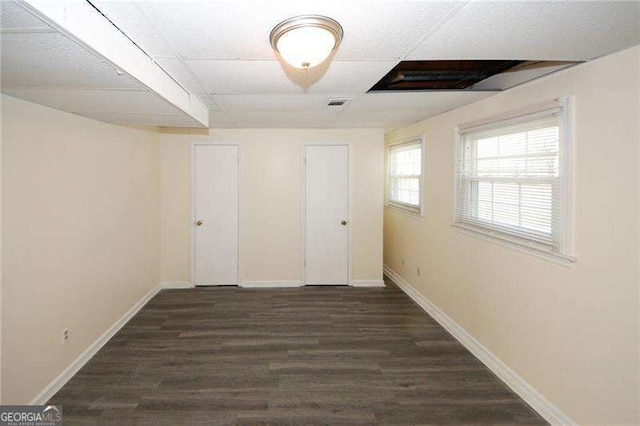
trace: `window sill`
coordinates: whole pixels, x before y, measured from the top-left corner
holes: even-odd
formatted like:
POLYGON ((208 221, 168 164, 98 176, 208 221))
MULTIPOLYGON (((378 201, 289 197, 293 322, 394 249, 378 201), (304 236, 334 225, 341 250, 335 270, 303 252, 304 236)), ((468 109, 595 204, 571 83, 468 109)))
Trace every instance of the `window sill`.
POLYGON ((386 208, 390 210, 395 211, 411 218, 416 219, 423 220, 425 214, 416 209, 393 203, 387 202, 385 205, 386 208))
POLYGON ((491 242, 530 255, 558 264, 567 267, 572 267, 577 260, 575 257, 552 252, 541 249, 508 237, 503 237, 489 231, 485 231, 472 227, 461 224, 453 223, 452 226, 462 233, 482 240, 491 242))

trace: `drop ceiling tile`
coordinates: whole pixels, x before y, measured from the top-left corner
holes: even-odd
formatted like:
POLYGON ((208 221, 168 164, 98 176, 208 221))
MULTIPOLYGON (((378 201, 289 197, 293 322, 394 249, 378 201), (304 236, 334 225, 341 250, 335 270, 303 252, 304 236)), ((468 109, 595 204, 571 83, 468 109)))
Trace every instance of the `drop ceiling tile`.
POLYGON ((352 101, 346 112, 347 114, 352 113, 384 112, 393 111, 414 111, 418 112, 426 117, 434 113, 439 113, 453 109, 485 98, 498 93, 494 91, 438 91, 436 92, 374 92, 368 93, 352 101))
POLYGON ((92 89, 57 89, 35 88, 9 88, 4 90, 6 94, 61 110, 79 113, 119 113, 182 114, 182 112, 154 93, 143 91, 106 90, 92 89))
POLYGON ((126 75, 119 75, 111 64, 86 50, 61 34, 53 33, 35 34, 3 34, 1 40, 2 47, 1 58, 1 74, 2 88, 15 87, 85 88, 105 88, 142 89, 140 85, 126 75))
POLYGON ((358 113, 354 112, 350 113, 346 111, 336 119, 332 126, 338 128, 394 128, 406 126, 428 118, 423 112, 405 110, 407 111, 381 111, 362 113, 358 113))
POLYGON ((216 102, 226 111, 231 112, 245 112, 249 111, 258 112, 295 112, 324 111, 328 109, 328 103, 330 99, 351 99, 357 95, 342 94, 336 95, 316 95, 300 94, 298 95, 219 95, 215 97, 216 102))
MULTIPOLYGON (((285 114, 279 112, 252 111, 226 113, 228 127, 249 128, 332 128, 338 114, 331 111, 289 112, 285 114)), ((224 125, 218 126, 223 128, 224 125)))
POLYGON ((460 6, 457 2, 337 1, 288 1, 268 2, 264 1, 208 2, 177 2, 165 1, 141 2, 137 4, 108 1, 102 0, 99 5, 123 30, 142 45, 148 46, 154 53, 171 54, 167 50, 153 45, 153 31, 149 30, 147 23, 138 24, 138 15, 141 10, 154 28, 160 32, 178 56, 187 59, 240 59, 269 60, 275 58, 268 39, 271 30, 278 23, 290 17, 303 14, 317 14, 329 16, 341 23, 345 32, 345 37, 336 59, 363 60, 399 59, 410 51, 420 39, 460 6))
POLYGON ((352 100, 344 110, 328 108, 325 103, 326 98, 322 96, 311 96, 305 99, 304 95, 293 96, 289 95, 281 96, 257 96, 255 100, 250 96, 230 96, 218 97, 220 104, 229 110, 224 113, 211 114, 212 127, 284 127, 301 128, 305 127, 322 128, 349 128, 357 127, 374 128, 397 127, 407 125, 490 96, 497 92, 488 92, 369 93, 352 100))
POLYGON ((338 20, 344 28, 345 36, 342 44, 339 48, 336 56, 337 60, 394 60, 401 60, 414 49, 424 36, 436 28, 460 7, 462 3, 450 2, 375 2, 347 3, 335 8, 335 12, 331 16, 338 20))
MULTIPOLYGON (((272 27, 274 9, 278 7, 277 3, 264 5, 259 11, 252 2, 243 1, 235 2, 204 2, 147 2, 137 5, 148 19, 152 26, 158 30, 168 42, 170 49, 182 58, 193 59, 237 59, 241 57, 255 59, 274 59, 267 37, 272 27), (265 35, 264 28, 268 28, 265 35)), ((101 2, 106 11, 110 11, 112 17, 124 31, 142 41, 149 37, 148 33, 137 28, 135 20, 128 19, 129 11, 134 5, 121 5, 119 9, 108 2, 101 2)))
POLYGON ((187 61, 186 65, 190 67, 194 74, 203 84, 207 92, 214 95, 227 94, 298 94, 307 93, 311 94, 356 93, 363 93, 367 91, 395 65, 397 61, 374 62, 350 61, 335 61, 326 64, 327 69, 320 66, 309 70, 300 70, 284 65, 277 61, 187 61))
POLYGON ((586 60, 618 51, 640 43, 640 2, 581 2, 470 2, 407 57, 411 60, 444 59, 507 59, 586 60))
MULTIPOLYGON (((344 92, 355 93, 364 93, 367 91, 396 65, 399 61, 336 61, 331 63, 325 75, 314 84, 309 87, 309 93, 340 93, 344 92)), ((305 73, 297 69, 295 72, 299 74, 305 73)))
POLYGON ((574 64, 565 64, 561 65, 552 66, 528 69, 516 71, 511 71, 494 75, 473 85, 474 90, 505 90, 523 83, 528 82, 569 67, 574 66, 574 64))
POLYGON ((396 127, 408 125, 496 94, 490 91, 480 92, 464 91, 466 92, 400 92, 388 93, 382 92, 368 93, 351 102, 350 106, 336 119, 336 125, 356 127, 396 127))
POLYGON ((174 53, 170 46, 162 36, 156 30, 147 18, 143 12, 139 2, 94 0, 91 2, 118 27, 140 47, 146 52, 157 59, 163 57, 173 57, 174 53))
POLYGON ((205 90, 211 95, 224 94, 250 94, 281 93, 295 93, 299 90, 284 76, 282 69, 277 61, 207 61, 185 61, 186 65, 190 68, 197 79, 202 82, 205 90))
POLYGON ((0 1, 0 29, 5 30, 28 29, 51 29, 48 25, 38 18, 34 16, 16 3, 7 1, 0 1))

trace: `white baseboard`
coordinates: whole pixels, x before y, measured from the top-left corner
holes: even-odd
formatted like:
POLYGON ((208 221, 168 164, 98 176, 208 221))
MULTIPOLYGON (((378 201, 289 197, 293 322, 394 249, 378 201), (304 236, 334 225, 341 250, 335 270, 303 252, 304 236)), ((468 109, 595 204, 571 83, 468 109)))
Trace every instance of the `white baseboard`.
POLYGON ((350 284, 349 285, 353 287, 384 287, 385 285, 383 280, 378 280, 372 279, 370 280, 352 280, 350 284))
POLYGON ((553 425, 575 425, 575 422, 536 390, 514 371, 445 313, 394 271, 385 265, 384 272, 392 281, 454 337, 508 386, 545 419, 553 425))
POLYGON ((162 282, 159 286, 163 289, 180 289, 193 288, 194 286, 190 283, 188 282, 176 281, 174 282, 162 282))
POLYGON ((52 397, 103 347, 132 317, 152 298, 160 291, 161 286, 156 286, 146 294, 119 319, 83 352, 59 375, 44 388, 29 404, 32 405, 43 405, 52 397))
POLYGON ((301 287, 303 284, 299 281, 288 281, 244 281, 239 284, 240 287, 249 288, 286 288, 301 287))

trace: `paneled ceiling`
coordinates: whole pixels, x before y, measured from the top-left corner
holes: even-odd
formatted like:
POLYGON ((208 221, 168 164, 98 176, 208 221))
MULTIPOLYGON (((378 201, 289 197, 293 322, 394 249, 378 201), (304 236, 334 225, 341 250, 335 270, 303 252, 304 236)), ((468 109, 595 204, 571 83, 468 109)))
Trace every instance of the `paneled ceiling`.
MULTIPOLYGON (((402 60, 459 59, 588 60, 640 44, 640 2, 497 2, 363 1, 270 1, 248 0, 224 1, 126 1, 92 0, 94 6, 188 91, 201 100, 210 110, 210 127, 399 127, 472 102, 557 68, 493 77, 472 91, 391 93, 367 91, 402 60), (332 60, 310 70, 294 70, 277 59, 268 42, 269 31, 280 21, 299 14, 322 14, 338 20, 344 28, 345 38, 332 60), (336 98, 350 99, 343 107, 327 107, 328 100, 336 98)), ((108 122, 143 125, 194 126, 194 120, 101 58, 39 20, 14 3, 2 1, 2 92, 108 122)))
POLYGON ((1 65, 1 84, 3 93, 106 122, 129 125, 199 126, 198 122, 81 44, 72 40, 13 2, 2 1, 0 5, 2 14, 0 23, 1 65))

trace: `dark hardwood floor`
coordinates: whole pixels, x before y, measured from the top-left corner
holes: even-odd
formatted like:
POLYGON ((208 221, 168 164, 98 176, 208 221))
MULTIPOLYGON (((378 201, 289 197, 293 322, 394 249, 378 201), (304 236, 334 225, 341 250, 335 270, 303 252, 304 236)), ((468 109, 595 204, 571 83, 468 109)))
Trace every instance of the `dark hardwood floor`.
POLYGON ((72 379, 48 403, 64 405, 64 424, 165 425, 230 424, 545 424, 544 420, 510 390, 460 344, 398 289, 388 282, 386 288, 307 287, 290 289, 205 288, 161 291, 72 379))

